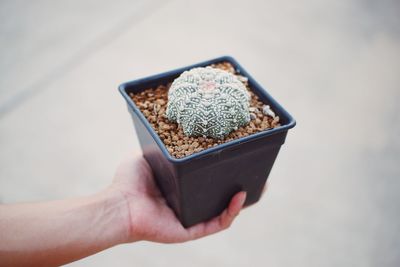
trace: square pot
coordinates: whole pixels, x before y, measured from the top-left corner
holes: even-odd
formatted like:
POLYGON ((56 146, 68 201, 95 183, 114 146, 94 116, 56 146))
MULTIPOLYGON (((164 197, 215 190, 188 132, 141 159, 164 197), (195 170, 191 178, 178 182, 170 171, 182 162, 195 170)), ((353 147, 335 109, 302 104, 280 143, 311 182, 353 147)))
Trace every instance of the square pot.
POLYGON ((144 156, 151 167, 158 186, 169 204, 184 227, 188 227, 200 222, 210 219, 220 214, 227 206, 232 196, 239 191, 243 190, 247 192, 246 206, 258 201, 270 172, 281 146, 284 142, 289 128, 295 127, 295 121, 290 114, 269 95, 239 64, 236 60, 229 56, 225 56, 149 77, 128 82, 119 86, 119 90, 126 101, 131 114, 144 156), (237 72, 248 78, 248 82, 251 89, 260 99, 264 103, 269 105, 280 118, 280 127, 260 132, 225 143, 179 159, 171 156, 160 138, 130 97, 128 93, 137 93, 146 89, 171 82, 184 71, 197 67, 202 67, 221 62, 228 62, 232 64, 237 72))

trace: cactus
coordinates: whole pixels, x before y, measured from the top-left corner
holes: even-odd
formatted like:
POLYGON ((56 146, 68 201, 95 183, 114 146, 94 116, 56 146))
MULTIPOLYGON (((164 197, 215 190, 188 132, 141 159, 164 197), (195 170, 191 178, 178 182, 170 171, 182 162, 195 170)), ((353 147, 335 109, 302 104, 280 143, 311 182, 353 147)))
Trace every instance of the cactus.
POLYGON ((234 130, 249 123, 250 119, 249 106, 250 96, 244 84, 238 80, 236 76, 226 71, 210 67, 199 67, 183 72, 172 84, 168 93, 168 102, 166 114, 168 119, 181 125, 186 136, 200 136, 216 138, 222 138, 234 130))

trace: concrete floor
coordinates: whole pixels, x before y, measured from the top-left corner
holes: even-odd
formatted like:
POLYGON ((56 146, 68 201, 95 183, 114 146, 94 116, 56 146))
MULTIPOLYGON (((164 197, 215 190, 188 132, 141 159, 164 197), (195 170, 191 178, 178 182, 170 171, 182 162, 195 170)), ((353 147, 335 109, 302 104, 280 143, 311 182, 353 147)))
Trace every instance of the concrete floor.
POLYGON ((269 192, 258 204, 244 211, 229 231, 199 241, 177 245, 162 245, 144 242, 116 247, 75 263, 70 266, 367 266, 400 266, 400 109, 397 103, 400 99, 400 6, 398 1, 319 1, 311 0, 288 3, 280 1, 161 1, 102 0, 72 1, 26 1, 2 0, 0 7, 0 201, 5 203, 54 199, 94 193, 110 183, 116 166, 125 153, 139 148, 125 104, 117 91, 117 86, 122 82, 226 54, 232 55, 294 115, 299 124, 290 133, 271 173, 269 192))

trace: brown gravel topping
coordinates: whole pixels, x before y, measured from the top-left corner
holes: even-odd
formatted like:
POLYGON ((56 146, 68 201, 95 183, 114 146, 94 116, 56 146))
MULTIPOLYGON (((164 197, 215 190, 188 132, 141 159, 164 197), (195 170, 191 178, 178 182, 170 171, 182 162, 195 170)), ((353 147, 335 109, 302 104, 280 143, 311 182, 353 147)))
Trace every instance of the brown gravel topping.
POLYGON ((178 158, 182 158, 209 148, 243 137, 262 131, 280 126, 279 119, 267 104, 262 103, 256 95, 250 89, 246 78, 236 73, 234 67, 227 62, 210 65, 213 67, 225 70, 235 74, 246 86, 251 96, 250 104, 251 120, 249 124, 232 132, 222 139, 216 139, 200 137, 189 137, 184 135, 182 128, 177 124, 169 121, 165 114, 167 106, 168 96, 168 90, 171 84, 161 85, 155 88, 150 88, 136 94, 131 93, 130 96, 140 110, 150 123, 153 128, 165 145, 172 156, 178 158))

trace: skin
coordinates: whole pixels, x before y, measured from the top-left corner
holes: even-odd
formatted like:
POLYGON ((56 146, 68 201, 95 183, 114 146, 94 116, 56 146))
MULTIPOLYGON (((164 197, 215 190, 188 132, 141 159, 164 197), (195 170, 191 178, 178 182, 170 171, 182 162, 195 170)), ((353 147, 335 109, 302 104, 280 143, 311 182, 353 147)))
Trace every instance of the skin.
POLYGON ((104 190, 91 196, 71 199, 37 203, 28 203, 0 205, 0 266, 56 266, 68 263, 83 258, 119 244, 141 241, 150 241, 162 243, 180 243, 196 239, 219 232, 229 227, 242 208, 246 196, 246 192, 240 192, 233 196, 226 210, 219 216, 207 222, 201 223, 186 229, 182 226, 166 203, 155 183, 149 166, 142 156, 135 155, 129 157, 121 163, 117 170, 112 184, 104 190))

